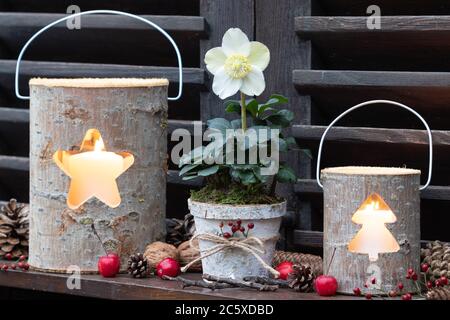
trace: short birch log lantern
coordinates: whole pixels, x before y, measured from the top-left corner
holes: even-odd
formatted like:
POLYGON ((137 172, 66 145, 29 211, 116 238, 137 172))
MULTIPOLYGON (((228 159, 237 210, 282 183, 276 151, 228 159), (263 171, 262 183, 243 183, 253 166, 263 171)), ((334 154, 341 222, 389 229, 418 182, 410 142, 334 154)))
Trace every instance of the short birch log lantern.
POLYGON ((143 252, 147 244, 165 238, 166 177, 167 169, 167 130, 168 100, 178 100, 182 93, 182 64, 180 52, 172 38, 158 26, 144 18, 123 12, 106 10, 93 10, 70 15, 56 21, 38 31, 24 46, 17 61, 16 78, 16 96, 21 99, 30 99, 30 233, 29 264, 34 269, 52 272, 68 272, 73 265, 79 267, 82 273, 96 273, 99 256, 105 255, 102 245, 110 252, 116 252, 121 258, 121 271, 126 270, 126 262, 131 253, 143 252), (22 96, 19 89, 20 62, 26 49, 38 35, 58 23, 86 14, 118 14, 137 19, 157 29, 167 38, 176 51, 179 65, 179 87, 177 97, 168 97, 168 79, 106 78, 49 79, 35 78, 30 80, 30 97, 22 96), (89 175, 99 175, 95 186, 84 183, 86 190, 78 183, 74 183, 72 193, 68 195, 72 172, 82 173, 83 179, 89 179, 89 175), (106 183, 104 178, 109 165, 113 173, 106 183), (101 192, 95 188, 111 184, 101 192), (102 167, 99 158, 109 161, 102 167), (103 243, 95 236, 93 225, 103 243), (82 172, 85 165, 90 174, 82 172), (74 156, 76 161, 70 161, 69 156, 74 156))
POLYGON ((420 192, 430 184, 432 169, 432 139, 429 127, 423 118, 411 108, 397 102, 384 100, 373 100, 354 106, 340 115, 327 127, 320 141, 316 174, 318 184, 323 187, 324 201, 324 263, 324 271, 330 266, 329 273, 338 280, 338 292, 352 294, 355 287, 363 289, 365 284, 369 292, 379 294, 381 290, 386 293, 396 288, 399 282, 404 283, 405 292, 415 292, 416 288, 412 282, 404 280, 408 268, 413 268, 418 274, 420 270, 420 192), (428 179, 425 185, 420 187, 420 170, 402 168, 354 166, 327 168, 320 171, 320 165, 322 146, 327 133, 336 122, 348 113, 361 107, 376 103, 385 103, 401 107, 417 115, 428 131, 430 159, 428 179))
POLYGON ((147 244, 164 238, 165 222, 167 140, 166 135, 167 111, 167 79, 31 79, 30 85, 30 235, 29 264, 36 269, 63 271, 71 265, 78 265, 83 272, 97 271, 97 259, 105 253, 91 228, 93 222, 107 249, 121 256, 123 269, 129 255, 138 251, 143 252, 147 244), (75 209, 70 209, 66 202, 70 179, 51 159, 58 148, 70 149, 73 145, 77 151, 87 130, 92 128, 98 129, 108 150, 129 151, 135 155, 135 163, 116 180, 122 201, 118 207, 113 209, 97 199, 92 199, 75 209))

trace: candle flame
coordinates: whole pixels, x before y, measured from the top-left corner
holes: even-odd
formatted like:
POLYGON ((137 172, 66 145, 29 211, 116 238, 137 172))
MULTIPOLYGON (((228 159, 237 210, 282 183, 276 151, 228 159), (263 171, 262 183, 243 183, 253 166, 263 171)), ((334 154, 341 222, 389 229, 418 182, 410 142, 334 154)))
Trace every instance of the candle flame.
POLYGON ((105 148, 103 140, 100 136, 99 139, 98 139, 95 141, 94 150, 96 152, 104 151, 105 148))

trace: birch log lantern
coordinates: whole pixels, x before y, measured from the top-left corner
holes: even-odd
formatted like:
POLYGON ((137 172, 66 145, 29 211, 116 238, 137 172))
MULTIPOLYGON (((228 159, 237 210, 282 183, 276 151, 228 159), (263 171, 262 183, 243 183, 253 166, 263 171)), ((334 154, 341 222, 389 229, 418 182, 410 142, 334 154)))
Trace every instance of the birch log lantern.
POLYGON ((415 292, 414 283, 404 280, 408 268, 413 268, 416 272, 420 272, 420 192, 430 184, 432 169, 432 137, 428 124, 416 111, 400 103, 386 100, 372 100, 357 105, 347 110, 332 121, 325 131, 320 141, 316 172, 317 183, 323 188, 324 202, 324 257, 323 262, 329 269, 329 273, 338 280, 338 292, 352 294, 354 288, 360 288, 365 285, 371 293, 387 292, 394 290, 399 282, 403 282, 406 292, 415 292), (320 171, 321 152, 326 135, 333 125, 349 112, 368 105, 382 103, 398 106, 411 112, 419 118, 425 126, 428 133, 429 145, 429 169, 427 182, 420 188, 420 170, 403 168, 351 166, 327 168, 320 171))
POLYGON ((136 252, 143 252, 147 244, 165 238, 166 177, 167 159, 167 126, 168 100, 178 100, 182 93, 182 64, 180 52, 172 38, 158 26, 144 18, 123 12, 106 10, 94 10, 74 14, 58 20, 38 31, 24 46, 17 61, 16 78, 16 94, 18 98, 30 100, 30 232, 29 265, 36 270, 55 272, 68 272, 72 265, 79 267, 82 273, 97 273, 97 261, 104 253, 103 247, 121 256, 121 271, 125 270, 127 257, 136 252), (96 14, 118 14, 137 19, 157 29, 167 38, 176 51, 179 67, 179 88, 177 97, 168 97, 168 80, 148 78, 95 78, 53 79, 35 78, 30 80, 30 97, 22 96, 19 89, 20 62, 26 49, 33 40, 43 32, 56 24, 77 16, 96 14), (94 235, 96 230, 102 242, 94 235))

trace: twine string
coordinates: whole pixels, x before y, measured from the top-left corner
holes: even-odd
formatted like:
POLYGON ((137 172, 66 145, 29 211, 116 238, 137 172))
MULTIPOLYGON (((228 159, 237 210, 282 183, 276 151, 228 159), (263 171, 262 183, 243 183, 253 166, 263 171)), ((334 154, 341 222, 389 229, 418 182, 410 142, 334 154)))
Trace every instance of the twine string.
POLYGON ((204 251, 201 255, 190 262, 180 270, 185 273, 193 264, 228 248, 238 248, 253 255, 260 263, 268 271, 277 279, 280 273, 274 269, 261 258, 261 255, 265 253, 264 246, 264 241, 277 240, 278 236, 262 240, 256 237, 239 238, 233 237, 228 239, 211 233, 200 233, 193 236, 190 240, 190 247, 198 251, 201 249, 194 247, 193 241, 197 239, 200 240, 209 241, 216 244, 204 251))

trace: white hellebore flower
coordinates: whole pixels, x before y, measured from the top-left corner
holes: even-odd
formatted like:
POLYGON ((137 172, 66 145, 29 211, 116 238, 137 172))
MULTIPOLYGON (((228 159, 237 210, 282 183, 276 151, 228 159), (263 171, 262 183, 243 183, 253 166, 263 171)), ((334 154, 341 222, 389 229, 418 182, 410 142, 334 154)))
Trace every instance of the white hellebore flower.
POLYGON ((230 28, 224 35, 222 41, 222 46, 211 49, 206 53, 205 58, 206 67, 214 76, 212 88, 214 93, 224 100, 240 91, 249 96, 259 95, 265 90, 265 82, 263 72, 269 64, 270 58, 270 53, 268 48, 264 44, 254 41, 250 42, 247 36, 238 28, 230 28))

